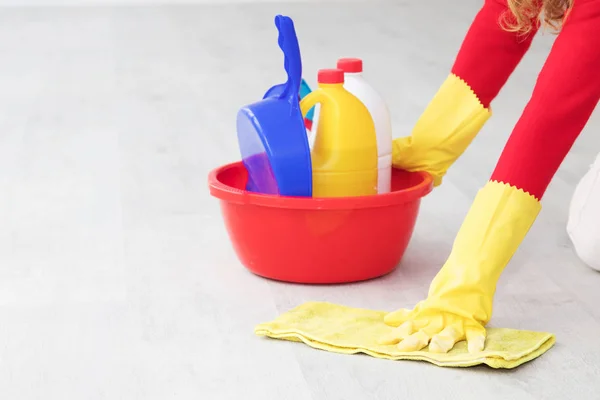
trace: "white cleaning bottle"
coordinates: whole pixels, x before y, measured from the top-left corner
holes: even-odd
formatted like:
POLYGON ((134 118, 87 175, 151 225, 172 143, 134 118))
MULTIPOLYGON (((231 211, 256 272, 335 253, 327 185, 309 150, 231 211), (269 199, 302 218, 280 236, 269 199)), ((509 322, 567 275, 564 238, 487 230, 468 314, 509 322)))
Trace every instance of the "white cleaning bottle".
POLYGON ((391 191, 392 151, 392 133, 391 120, 389 110, 383 99, 377 92, 364 78, 362 74, 363 70, 363 63, 361 59, 355 58, 340 58, 337 63, 337 68, 344 71, 344 88, 360 100, 366 107, 369 111, 373 120, 376 132, 378 152, 378 193, 387 193, 391 191))

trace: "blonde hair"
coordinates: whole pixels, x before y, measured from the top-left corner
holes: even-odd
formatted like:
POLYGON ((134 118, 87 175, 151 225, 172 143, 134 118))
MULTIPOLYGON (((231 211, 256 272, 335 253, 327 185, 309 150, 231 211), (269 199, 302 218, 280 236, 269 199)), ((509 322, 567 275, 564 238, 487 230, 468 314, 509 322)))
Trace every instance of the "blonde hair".
POLYGON ((510 12, 503 16, 501 23, 505 31, 527 34, 531 32, 536 27, 542 25, 551 29, 555 33, 559 32, 565 17, 573 5, 574 0, 508 0, 508 5, 510 12))

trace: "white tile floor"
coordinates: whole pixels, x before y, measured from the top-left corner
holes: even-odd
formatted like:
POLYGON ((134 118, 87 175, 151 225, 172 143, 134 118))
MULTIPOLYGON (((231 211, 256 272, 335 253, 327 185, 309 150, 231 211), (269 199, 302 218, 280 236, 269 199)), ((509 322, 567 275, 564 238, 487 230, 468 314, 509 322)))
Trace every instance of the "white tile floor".
POLYGON ((235 259, 220 219, 217 202, 208 195, 205 177, 211 168, 238 157, 233 118, 238 107, 259 97, 270 85, 283 79, 282 61, 272 20, 278 11, 292 16, 296 21, 309 80, 314 81, 317 68, 331 66, 339 55, 364 56, 370 80, 383 92, 393 110, 395 135, 406 134, 446 75, 464 32, 481 1, 448 2, 435 0, 311 5, 306 4, 96 8, 13 8, 0 10, 0 347, 0 392, 5 399, 284 399, 288 400, 375 399, 598 399, 600 364, 600 275, 584 267, 574 255, 565 232, 567 208, 574 186, 600 148, 600 119, 597 113, 566 161, 545 199, 545 210, 501 281, 492 325, 555 332, 559 342, 546 356, 513 372, 439 369, 423 363, 392 362, 321 352, 296 344, 264 340, 253 336, 253 326, 307 300, 325 300, 354 306, 388 309, 411 305, 425 295, 428 283, 447 254, 454 235, 477 189, 485 182, 506 139, 527 99, 553 38, 540 37, 495 104, 495 116, 448 177, 444 185, 426 199, 413 242, 400 269, 383 279, 355 285, 314 287, 269 282, 247 273, 235 259))

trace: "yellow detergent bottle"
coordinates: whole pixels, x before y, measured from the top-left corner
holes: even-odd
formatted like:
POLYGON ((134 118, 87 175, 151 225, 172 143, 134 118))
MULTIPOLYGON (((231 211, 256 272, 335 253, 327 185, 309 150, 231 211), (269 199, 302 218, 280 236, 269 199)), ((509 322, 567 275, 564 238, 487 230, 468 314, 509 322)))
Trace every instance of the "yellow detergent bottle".
POLYGON ((316 136, 311 154, 313 177, 313 197, 343 197, 373 195, 377 194, 378 178, 378 153, 376 131, 370 112, 362 102, 344 88, 344 72, 339 69, 325 69, 318 72, 318 88, 306 96, 300 103, 303 116, 319 102, 320 110, 316 136))

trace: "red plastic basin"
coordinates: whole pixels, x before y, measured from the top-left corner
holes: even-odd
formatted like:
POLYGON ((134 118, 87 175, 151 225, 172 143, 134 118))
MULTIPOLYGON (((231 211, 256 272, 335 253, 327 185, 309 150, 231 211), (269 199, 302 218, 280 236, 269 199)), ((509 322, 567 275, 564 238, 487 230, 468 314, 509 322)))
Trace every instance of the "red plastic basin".
POLYGON ((412 235, 422 198, 432 191, 432 180, 429 174, 422 172, 410 172, 394 169, 392 175, 392 189, 390 193, 371 196, 334 198, 314 198, 286 197, 253 193, 244 190, 248 176, 241 161, 220 167, 210 172, 208 180, 211 195, 219 199, 223 218, 234 249, 242 264, 252 272, 263 277, 288 282, 321 284, 354 282, 375 278, 393 271, 400 262, 412 235))

